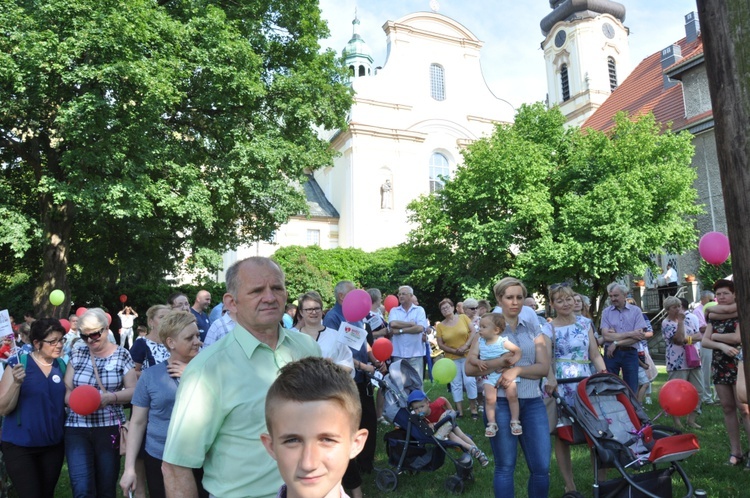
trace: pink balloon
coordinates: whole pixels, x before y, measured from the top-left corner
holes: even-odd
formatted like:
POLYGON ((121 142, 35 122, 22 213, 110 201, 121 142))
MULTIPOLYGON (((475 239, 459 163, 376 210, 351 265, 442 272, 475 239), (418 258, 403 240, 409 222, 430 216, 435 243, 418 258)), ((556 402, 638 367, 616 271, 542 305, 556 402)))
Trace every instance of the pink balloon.
POLYGON ((88 308, 83 307, 79 307, 75 312, 76 316, 80 317, 89 310, 86 309, 88 308))
POLYGON ((365 290, 359 289, 354 289, 347 294, 344 299, 342 304, 342 308, 345 319, 349 322, 355 322, 364 319, 370 311, 372 305, 372 301, 369 295, 365 290))
POLYGON ((699 251, 704 260, 710 264, 715 265, 719 265, 725 262, 729 256, 730 252, 729 240, 727 236, 719 232, 709 232, 702 236, 699 242, 699 251))
POLYGON ((62 325, 66 332, 69 332, 70 330, 71 325, 69 321, 66 319, 60 319, 59 321, 61 325, 62 325))

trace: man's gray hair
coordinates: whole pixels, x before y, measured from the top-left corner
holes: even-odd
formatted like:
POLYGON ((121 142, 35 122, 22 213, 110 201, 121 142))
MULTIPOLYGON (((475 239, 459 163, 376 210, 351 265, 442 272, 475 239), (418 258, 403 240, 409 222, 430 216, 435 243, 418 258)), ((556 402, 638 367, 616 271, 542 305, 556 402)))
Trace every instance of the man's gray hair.
POLYGON ((713 292, 710 290, 705 290, 701 292, 700 297, 703 298, 705 297, 713 299, 715 296, 714 292, 713 292))
POLYGON ((346 292, 347 287, 354 287, 354 286, 353 282, 349 281, 341 281, 336 284, 336 285, 334 289, 335 297, 337 302, 339 302, 339 294, 342 293, 346 292))
POLYGON ((610 293, 615 289, 617 289, 625 296, 627 296, 629 289, 624 285, 617 282, 613 282, 607 286, 607 292, 610 293))
POLYGON ((256 266, 265 266, 273 269, 279 272, 281 276, 282 282, 285 282, 284 272, 277 263, 269 258, 264 257, 254 256, 235 262, 226 272, 225 277, 227 292, 233 296, 236 296, 240 285, 239 271, 244 264, 252 264, 256 266))
POLYGON ((414 293, 413 288, 407 285, 403 285, 398 288, 399 292, 403 289, 407 289, 409 294, 413 294, 414 293))

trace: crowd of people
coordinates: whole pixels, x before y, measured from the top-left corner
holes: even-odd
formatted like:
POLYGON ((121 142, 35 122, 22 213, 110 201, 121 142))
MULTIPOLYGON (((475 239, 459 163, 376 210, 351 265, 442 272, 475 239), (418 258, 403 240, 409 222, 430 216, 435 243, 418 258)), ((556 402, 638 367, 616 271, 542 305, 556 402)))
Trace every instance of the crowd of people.
MULTIPOLYGON (((564 423, 544 400, 555 394, 572 404, 577 384, 558 382, 606 371, 621 376, 642 401, 653 378, 646 340, 654 333, 642 310, 628 299, 628 288, 616 282, 607 287, 609 304, 603 308, 598 329, 589 315, 590 303, 566 283, 551 285, 545 298, 551 318, 536 313, 537 303, 520 280, 506 277, 492 287, 496 305, 469 296, 457 303, 446 297, 435 306, 443 318, 433 327, 410 285, 398 287, 398 304, 386 312, 379 289, 368 289, 372 310, 359 322, 346 322, 344 310, 345 297, 357 287, 347 280, 335 285, 335 304, 327 311, 319 292, 311 290, 297 297, 288 295, 282 269, 269 258, 253 257, 236 263, 226 271, 226 294, 210 314, 211 295, 201 289, 191 307, 187 295, 176 293, 145 311, 145 325, 131 306, 122 309, 119 345, 115 340, 107 314, 100 307, 69 317, 69 332, 56 318, 29 319, 17 345, 10 343, 0 386, 0 414, 4 416, 1 446, 8 472, 20 497, 52 497, 65 460, 74 497, 115 497, 118 485, 126 495, 187 497, 362 496, 363 476, 374 472, 378 420, 384 423, 382 393, 375 396, 371 375, 388 373, 389 362, 406 362, 424 379, 432 340, 458 371, 448 387, 453 403, 441 397, 431 402, 423 390, 412 391, 407 402, 445 439, 450 439, 484 466, 491 460, 457 425, 461 417, 482 418, 494 466, 493 481, 496 496, 506 496, 514 488, 519 444, 528 470, 528 496, 549 496, 551 456, 553 452, 567 492, 576 491, 569 444, 554 434, 564 423), (102 397, 94 412, 84 416, 69 408, 71 396, 78 386, 96 387, 102 397), (344 323, 367 332, 367 339, 355 345, 342 342, 340 328, 344 323), (394 348, 388 361, 380 361, 373 353, 372 344, 386 336, 394 348), (322 375, 337 381, 317 383, 306 377, 322 375), (321 365, 305 357, 330 359, 321 365), (124 471, 120 477, 121 454, 125 454, 124 471)), ((715 402, 711 383, 722 407, 730 448, 729 465, 747 465, 740 442, 741 426, 750 435, 733 281, 720 279, 692 312, 687 301, 666 295, 661 329, 666 345, 667 376, 695 384, 703 404, 715 402)), ((698 430, 701 404, 683 421, 675 417, 675 426, 698 430)))

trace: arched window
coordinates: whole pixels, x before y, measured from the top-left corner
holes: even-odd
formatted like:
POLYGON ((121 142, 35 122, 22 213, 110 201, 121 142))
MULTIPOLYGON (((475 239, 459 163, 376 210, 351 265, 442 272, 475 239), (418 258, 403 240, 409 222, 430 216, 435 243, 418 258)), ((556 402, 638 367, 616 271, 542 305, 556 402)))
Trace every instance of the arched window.
POLYGON ((618 84, 617 80, 616 63, 613 57, 607 57, 608 67, 608 71, 609 75, 610 87, 611 91, 613 91, 617 88, 618 84))
POLYGON ((570 100, 570 94, 568 73, 568 69, 567 64, 562 64, 560 72, 561 77, 562 99, 564 101, 570 100))
POLYGON ((360 65, 359 68, 359 75, 357 76, 365 76, 366 72, 366 69, 364 65, 360 65))
POLYGON ((355 76, 355 67, 352 65, 350 65, 349 68, 350 76, 355 76))
POLYGON ((449 164, 447 159, 442 153, 433 153, 430 159, 429 176, 429 189, 431 194, 440 190, 444 187, 445 179, 447 179, 449 175, 449 164))
POLYGON ((433 63, 430 67, 430 89, 432 98, 438 101, 442 101, 445 100, 445 92, 444 69, 442 66, 433 63))

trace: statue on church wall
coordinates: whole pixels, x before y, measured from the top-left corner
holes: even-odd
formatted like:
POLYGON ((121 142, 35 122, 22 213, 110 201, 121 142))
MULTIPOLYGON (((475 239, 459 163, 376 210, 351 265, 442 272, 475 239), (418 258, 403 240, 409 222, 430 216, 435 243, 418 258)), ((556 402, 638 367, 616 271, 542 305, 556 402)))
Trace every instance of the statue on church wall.
POLYGON ((384 183, 380 186, 381 202, 381 209, 392 209, 392 185, 390 179, 386 179, 384 183))

